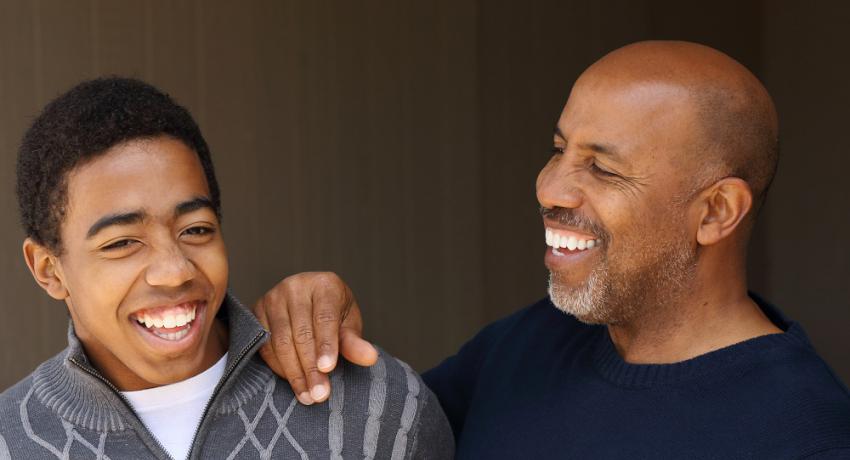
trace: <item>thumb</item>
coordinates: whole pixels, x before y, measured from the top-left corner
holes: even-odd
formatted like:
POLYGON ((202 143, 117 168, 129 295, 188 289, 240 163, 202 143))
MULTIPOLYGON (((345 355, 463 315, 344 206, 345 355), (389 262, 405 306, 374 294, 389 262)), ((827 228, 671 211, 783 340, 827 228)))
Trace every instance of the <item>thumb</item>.
POLYGON ((362 320, 358 306, 355 304, 351 309, 340 327, 340 352, 345 359, 352 363, 362 366, 370 366, 376 364, 378 357, 378 351, 372 344, 362 338, 362 320))

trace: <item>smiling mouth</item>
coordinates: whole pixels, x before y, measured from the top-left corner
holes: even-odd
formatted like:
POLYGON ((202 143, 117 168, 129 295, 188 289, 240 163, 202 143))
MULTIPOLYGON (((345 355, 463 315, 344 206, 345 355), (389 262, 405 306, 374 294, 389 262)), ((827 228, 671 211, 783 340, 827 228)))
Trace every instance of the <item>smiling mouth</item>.
POLYGON ((150 333, 164 340, 173 341, 179 341, 188 335, 196 318, 196 310, 204 303, 200 301, 194 301, 180 304, 175 306, 159 307, 137 311, 131 315, 131 319, 135 321, 150 333))
POLYGON ((552 253, 557 256, 563 256, 567 251, 560 251, 560 249, 566 249, 570 252, 579 252, 589 250, 601 244, 601 240, 594 238, 589 238, 583 235, 575 234, 569 231, 557 230, 547 227, 545 234, 546 244, 552 248, 552 253))

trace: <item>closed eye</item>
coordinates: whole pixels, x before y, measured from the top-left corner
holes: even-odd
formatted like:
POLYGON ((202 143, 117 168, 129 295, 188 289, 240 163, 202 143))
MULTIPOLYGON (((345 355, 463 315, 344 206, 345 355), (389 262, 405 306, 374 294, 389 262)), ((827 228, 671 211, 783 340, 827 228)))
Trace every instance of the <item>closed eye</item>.
POLYGON ((590 164, 590 169, 596 174, 600 176, 607 177, 621 177, 617 174, 602 168, 598 166, 595 161, 590 164))
POLYGON ((107 251, 115 251, 128 248, 139 242, 131 239, 122 239, 101 248, 102 250, 107 251))

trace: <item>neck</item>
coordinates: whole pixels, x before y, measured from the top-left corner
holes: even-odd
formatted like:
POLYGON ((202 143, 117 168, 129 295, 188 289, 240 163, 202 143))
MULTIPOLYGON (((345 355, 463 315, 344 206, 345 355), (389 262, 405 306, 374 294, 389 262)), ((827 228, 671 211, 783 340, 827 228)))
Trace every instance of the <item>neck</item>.
POLYGON ((660 304, 650 306, 630 320, 619 324, 609 324, 608 329, 612 340, 622 358, 627 362, 639 364, 660 364, 680 362, 747 340, 763 335, 782 332, 764 314, 761 309, 747 294, 745 273, 742 262, 737 269, 717 270, 706 270, 706 266, 699 267, 693 281, 677 295, 660 304), (727 276, 705 276, 706 272, 714 274, 724 272, 727 276))

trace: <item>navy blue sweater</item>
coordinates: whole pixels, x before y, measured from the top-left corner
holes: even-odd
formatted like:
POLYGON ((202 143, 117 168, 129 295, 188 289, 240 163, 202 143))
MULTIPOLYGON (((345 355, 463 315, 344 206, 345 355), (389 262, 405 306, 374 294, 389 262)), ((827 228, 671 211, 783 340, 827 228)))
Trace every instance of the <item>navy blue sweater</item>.
POLYGON ((800 325, 784 318, 776 309, 756 299, 770 319, 786 333, 759 337, 679 363, 662 365, 637 365, 626 363, 617 353, 604 326, 588 326, 559 311, 546 299, 486 327, 455 355, 424 375, 425 381, 438 397, 455 431, 458 458, 492 459, 597 458, 850 458, 850 392, 817 355, 800 325))

